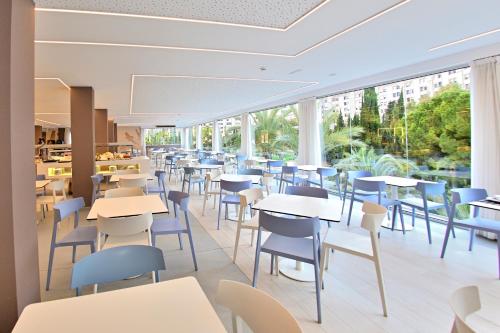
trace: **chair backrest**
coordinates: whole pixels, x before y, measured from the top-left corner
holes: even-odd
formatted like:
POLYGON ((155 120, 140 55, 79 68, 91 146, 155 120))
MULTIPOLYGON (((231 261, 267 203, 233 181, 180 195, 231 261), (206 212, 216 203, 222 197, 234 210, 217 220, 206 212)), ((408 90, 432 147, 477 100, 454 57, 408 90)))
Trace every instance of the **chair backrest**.
POLYGON ((187 212, 188 210, 189 198, 189 194, 185 193, 186 192, 174 191, 170 191, 168 195, 168 200, 172 201, 174 203, 174 207, 175 213, 177 216, 176 206, 179 206, 182 211, 187 212))
POLYGON ((486 199, 488 195, 486 189, 480 188, 457 188, 451 190, 452 196, 452 204, 464 204, 475 201, 486 199))
POLYGON ((252 180, 238 181, 232 181, 222 180, 221 178, 220 184, 220 188, 221 192, 223 190, 231 192, 239 192, 243 190, 251 188, 252 184, 252 180))
POLYGON ((348 171, 346 180, 347 182, 352 184, 354 180, 354 179, 364 177, 371 177, 372 175, 373 174, 369 171, 361 170, 354 170, 352 171, 348 171))
POLYGON ((143 188, 135 187, 124 187, 120 188, 112 189, 104 191, 104 197, 107 198, 127 197, 136 196, 143 196, 145 195, 142 189, 143 188))
POLYGON ((256 166, 257 162, 254 160, 245 160, 244 163, 244 167, 247 168, 251 168, 255 166, 256 166))
POLYGON ((262 181, 263 185, 272 185, 272 183, 274 180, 274 176, 270 174, 264 174, 262 178, 262 181))
POLYGON ((117 169, 116 174, 120 175, 129 174, 139 174, 139 170, 137 169, 120 169, 122 170, 118 170, 117 169))
POLYGON ((79 288, 88 285, 106 283, 121 280, 146 273, 165 269, 165 264, 163 254, 161 249, 155 247, 142 245, 131 245, 127 246, 120 246, 99 251, 85 257, 73 265, 71 284, 71 288, 77 288, 77 294, 79 294, 79 288))
POLYGON ((97 223, 98 231, 101 233, 112 236, 126 236, 138 234, 142 233, 146 230, 149 230, 153 221, 153 217, 151 212, 147 212, 140 215, 124 217, 113 218, 103 217, 98 214, 97 223))
POLYGON ((282 174, 289 174, 296 175, 294 174, 298 172, 298 167, 296 166, 282 166, 282 174))
POLYGON ((466 317, 471 314, 481 309, 481 304, 478 287, 476 286, 467 286, 459 289, 454 292, 451 297, 450 304, 455 316, 453 327, 454 328, 453 332, 460 333, 472 333, 476 332, 466 323, 466 317))
POLYGON ((202 159, 200 160, 200 164, 213 165, 218 165, 218 161, 214 159, 209 158, 207 159, 202 159))
POLYGON ((318 167, 316 173, 323 177, 331 177, 337 175, 338 173, 337 169, 332 167, 318 167))
POLYGON ((316 187, 296 186, 288 186, 285 191, 285 194, 311 197, 328 199, 328 191, 325 189, 316 187))
POLYGON ((446 183, 444 182, 435 183, 423 182, 418 182, 415 189, 421 193, 423 197, 437 195, 441 195, 445 194, 446 190, 446 183))
POLYGON ((47 185, 46 187, 47 191, 55 191, 64 192, 65 187, 65 183, 64 180, 58 179, 59 180, 54 180, 48 184, 47 185))
POLYGON ((45 174, 37 174, 36 176, 36 180, 46 180, 46 178, 45 174))
POLYGON ((241 318, 249 327, 252 331, 257 333, 264 332, 277 332, 298 333, 302 332, 299 324, 289 311, 275 299, 263 291, 245 284, 236 281, 220 280, 216 297, 217 303, 231 310, 232 314, 241 318))
POLYGON ((147 178, 145 177, 141 177, 139 178, 134 178, 130 179, 126 178, 120 178, 118 182, 119 187, 124 188, 137 188, 137 187, 141 188, 145 188, 147 185, 147 178))
POLYGON ((240 208, 246 209, 246 208, 249 204, 253 204, 263 199, 263 191, 259 188, 248 188, 250 189, 243 190, 238 193, 240 196, 240 208))
POLYGON ((78 213, 80 209, 84 207, 85 205, 84 199, 81 197, 77 197, 79 198, 70 199, 60 202, 54 205, 54 223, 57 223, 63 220, 70 215, 74 213, 78 213))
POLYGON ((186 167, 183 168, 184 170, 185 175, 191 175, 195 173, 195 168, 191 167, 184 166, 186 167))
POLYGON ((98 188, 101 182, 103 181, 104 177, 102 174, 95 174, 97 175, 92 175, 91 178, 93 184, 95 188, 98 188))
POLYGON ((263 171, 262 169, 250 168, 246 168, 248 169, 238 169, 237 173, 241 175, 258 175, 262 176, 264 172, 263 171))
POLYGON ((318 217, 310 218, 288 218, 279 216, 271 215, 263 211, 259 211, 259 226, 269 231, 283 236, 296 238, 317 237, 317 235, 320 230, 320 221, 318 217))
POLYGON ((269 160, 271 161, 267 161, 267 166, 269 170, 272 167, 282 167, 283 165, 283 161, 279 160, 269 160))
POLYGON ((387 212, 386 208, 377 204, 367 201, 365 201, 362 206, 362 210, 364 214, 361 223, 361 227, 367 230, 371 233, 377 233, 382 223, 386 217, 387 212))
POLYGON ((359 190, 371 192, 380 192, 378 193, 385 191, 386 187, 386 183, 383 181, 361 180, 363 179, 356 178, 353 182, 353 193, 355 190, 359 190))

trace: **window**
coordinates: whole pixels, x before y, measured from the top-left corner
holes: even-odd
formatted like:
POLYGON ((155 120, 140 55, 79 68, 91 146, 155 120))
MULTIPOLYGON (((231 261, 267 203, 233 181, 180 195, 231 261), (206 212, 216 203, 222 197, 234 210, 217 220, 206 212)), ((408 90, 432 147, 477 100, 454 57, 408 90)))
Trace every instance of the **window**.
POLYGON ((207 123, 202 125, 202 146, 204 150, 212 150, 212 132, 213 126, 212 128, 212 123, 207 123))
POLYGON ((254 151, 256 155, 261 155, 265 157, 286 160, 292 160, 296 158, 298 153, 298 121, 297 104, 285 106, 257 112, 251 114, 252 123, 254 128, 254 135, 255 139, 254 146, 254 151))
POLYGON ((144 129, 144 136, 146 145, 151 146, 159 145, 176 144, 180 144, 180 130, 175 128, 154 128, 150 129, 144 129))
POLYGON ((234 153, 239 151, 241 144, 241 116, 236 116, 238 117, 233 117, 224 119, 219 121, 219 125, 221 133, 221 141, 222 149, 226 152, 234 153))

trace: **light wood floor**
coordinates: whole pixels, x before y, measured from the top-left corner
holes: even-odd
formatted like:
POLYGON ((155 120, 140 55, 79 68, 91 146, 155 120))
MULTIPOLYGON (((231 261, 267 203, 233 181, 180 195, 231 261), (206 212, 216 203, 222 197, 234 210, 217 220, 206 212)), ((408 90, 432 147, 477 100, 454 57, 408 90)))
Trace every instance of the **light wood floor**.
MULTIPOLYGON (((500 326, 500 319, 497 315, 500 296, 500 283, 498 279, 497 254, 496 242, 478 238, 472 253, 467 251, 468 231, 457 230, 457 238, 450 240, 445 260, 439 258, 445 227, 436 223, 432 224, 433 244, 428 244, 424 221, 417 220, 416 229, 404 235, 399 232, 382 229, 380 241, 389 312, 388 318, 383 317, 377 286, 375 272, 371 262, 342 253, 336 253, 330 257, 330 268, 325 275, 325 288, 322 295, 323 324, 316 324, 316 314, 314 284, 294 281, 283 276, 270 276, 269 271, 269 255, 262 254, 258 287, 271 294, 287 307, 299 321, 306 332, 450 332, 453 316, 448 301, 452 292, 462 286, 474 284, 480 286, 482 300, 485 308, 471 322, 478 322, 482 318, 496 318, 496 324, 500 326)), ((236 223, 231 221, 222 221, 220 230, 216 230, 217 209, 213 209, 212 199, 204 217, 201 212, 203 200, 195 190, 191 197, 190 210, 200 223, 231 258, 233 254, 236 223)), ((243 230, 236 264, 251 281, 256 247, 250 247, 250 231, 243 230)), ((360 214, 355 214, 350 228, 351 232, 363 232, 359 228, 360 214)), ((332 228, 347 229, 344 221, 332 228)), ((411 224, 411 219, 407 215, 406 222, 411 224)), ((171 184, 171 188, 176 188, 177 184, 171 184)), ((229 209, 233 216, 235 209, 229 209)))

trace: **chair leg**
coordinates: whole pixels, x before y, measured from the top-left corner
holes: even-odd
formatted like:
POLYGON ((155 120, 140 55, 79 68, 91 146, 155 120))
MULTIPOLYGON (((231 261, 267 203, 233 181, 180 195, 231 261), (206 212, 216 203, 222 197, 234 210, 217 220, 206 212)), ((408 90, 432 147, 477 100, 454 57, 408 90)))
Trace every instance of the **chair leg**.
POLYGON ((353 206, 354 198, 351 198, 349 209, 349 211, 347 225, 348 227, 350 224, 350 223, 352 211, 353 206))
POLYGON ((49 259, 47 275, 46 286, 46 291, 48 291, 50 286, 51 275, 52 271, 53 260, 55 248, 54 246, 51 246, 49 255, 49 259))
POLYGON ((500 280, 500 234, 497 233, 497 243, 498 259, 499 278, 500 280))
POLYGON ((202 211, 202 216, 205 216, 205 212, 206 204, 208 200, 208 196, 207 192, 209 191, 205 191, 204 198, 203 206, 202 211))
POLYGON ((76 253, 76 245, 73 245, 72 248, 72 263, 75 263, 76 253))
POLYGON ((156 247, 156 235, 155 233, 151 233, 151 245, 154 247, 156 247))
POLYGON ((250 245, 253 246, 254 238, 255 234, 255 230, 253 228, 251 231, 251 241, 250 245))
POLYGON ((319 272, 319 263, 317 259, 314 265, 315 281, 316 296, 317 310, 317 315, 318 323, 322 323, 321 312, 321 307, 320 292, 321 290, 319 272))
POLYGON ((449 221, 447 227, 446 231, 445 236, 443 243, 442 249, 440 257, 443 258, 444 258, 445 253, 447 245, 447 244, 449 237, 450 231, 453 226, 452 225, 449 221))
POLYGON ((178 238, 179 242, 180 250, 184 250, 183 249, 182 234, 180 233, 178 233, 178 238))
POLYGON ((385 296, 385 290, 382 272, 379 258, 378 257, 374 257, 374 262, 377 276, 378 284, 379 291, 382 303, 383 311, 385 317, 389 316, 388 315, 387 306, 385 296))
POLYGON ((343 214, 345 205, 346 197, 346 192, 348 191, 344 190, 343 200, 341 214, 343 214))
POLYGON ((279 276, 279 256, 277 255, 276 254, 274 258, 274 262, 275 268, 276 276, 279 276))
POLYGON ((397 206, 399 207, 400 223, 401 223, 403 235, 405 235, 406 230, 405 229, 404 219, 403 214, 402 207, 401 205, 397 206))
POLYGON ((391 231, 394 231, 395 225, 396 216, 396 212, 397 206, 395 206, 393 207, 392 218, 392 222, 391 231))
POLYGON ((190 229, 189 228, 187 232, 190 245, 192 256, 193 262, 195 269, 195 271, 198 271, 197 261, 196 258, 194 246, 192 236, 190 229))
POLYGON ((320 278, 322 289, 324 289, 324 271, 327 270, 327 265, 329 257, 329 251, 328 247, 324 244, 323 243, 322 250, 323 256, 321 257, 320 264, 320 278))
POLYGON ((257 283, 259 269, 260 253, 260 247, 261 233, 262 232, 258 231, 257 242, 255 258, 254 265, 254 269, 252 283, 252 287, 256 287, 256 283, 257 283))
POLYGON ((415 225, 415 213, 416 215, 415 209, 416 208, 412 207, 412 227, 416 226, 415 225))
MULTIPOLYGON (((469 251, 472 251, 473 247, 474 239, 475 229, 471 228, 470 230, 469 241, 469 251)), ((500 241, 499 239, 498 241, 500 241)))
POLYGON ((223 195, 220 195, 219 202, 218 216, 217 221, 217 230, 221 229, 220 228, 220 218, 222 206, 222 202, 221 197, 223 195))
POLYGON ((274 266, 275 262, 274 264, 275 255, 273 254, 271 254, 270 267, 270 275, 273 275, 274 271, 273 268, 274 270, 274 266))
POLYGON ((424 213, 426 225, 428 237, 428 240, 429 244, 432 244, 431 231, 430 223, 429 214, 428 210, 424 210, 424 213))
POLYGON ((239 222, 237 228, 235 243, 234 247, 233 262, 234 263, 235 263, 238 249, 240 235, 241 231, 241 226, 239 222))

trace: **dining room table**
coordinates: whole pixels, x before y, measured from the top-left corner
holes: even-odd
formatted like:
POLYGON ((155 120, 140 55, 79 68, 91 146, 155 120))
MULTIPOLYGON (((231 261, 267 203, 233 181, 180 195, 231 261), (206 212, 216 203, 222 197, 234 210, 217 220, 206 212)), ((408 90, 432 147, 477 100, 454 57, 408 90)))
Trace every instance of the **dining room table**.
POLYGON ((148 180, 154 180, 155 178, 154 176, 148 173, 141 173, 137 174, 114 174, 110 176, 109 182, 117 182, 121 179, 128 179, 128 180, 145 178, 148 180))
POLYGON ((227 332, 224 326, 197 280, 192 276, 172 280, 105 292, 32 304, 27 306, 22 312, 13 330, 14 333, 58 333, 67 332, 78 333, 101 332, 118 332, 122 333, 143 332, 155 333, 164 332, 182 332, 187 333, 210 332, 218 333, 227 332))
MULTIPOLYGON (((251 209, 272 213, 283 214, 293 216, 299 218, 311 218, 317 216, 320 220, 338 223, 341 219, 341 215, 342 202, 338 197, 330 198, 321 198, 293 195, 273 193, 262 200, 253 205, 251 209)), ((280 260, 279 269, 280 273, 294 280, 304 282, 310 282, 315 281, 314 272, 314 266, 293 260, 284 258, 280 260)))
POLYGON ((263 176, 257 175, 248 175, 228 174, 222 174, 218 176, 211 180, 213 182, 220 182, 221 180, 228 181, 239 182, 251 180, 252 184, 260 184, 262 177, 263 176))
POLYGON ((146 212, 151 212, 154 214, 159 214, 168 213, 168 210, 165 204, 161 199, 159 195, 152 195, 137 196, 108 198, 100 198, 96 200, 92 206, 86 220, 96 220, 99 215, 112 218, 115 217, 123 217, 140 215, 146 212))

